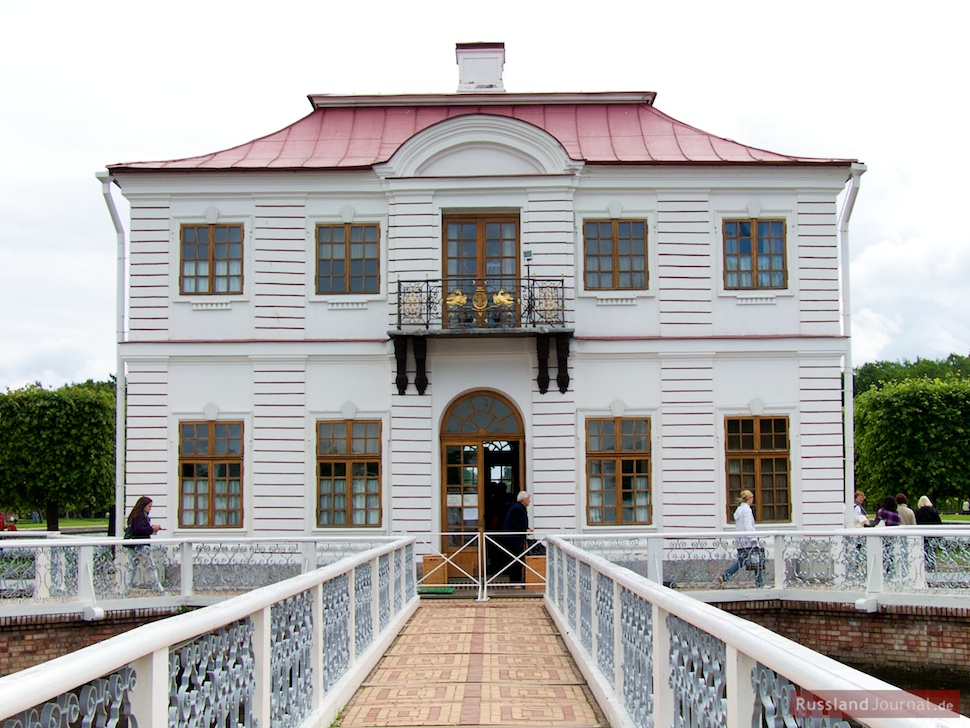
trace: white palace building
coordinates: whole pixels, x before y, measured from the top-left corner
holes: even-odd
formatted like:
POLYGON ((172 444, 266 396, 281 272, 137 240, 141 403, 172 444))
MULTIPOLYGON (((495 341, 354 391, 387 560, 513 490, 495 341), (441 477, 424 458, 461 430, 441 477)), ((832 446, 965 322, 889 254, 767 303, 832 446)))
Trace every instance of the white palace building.
MULTIPOLYGON (((725 530, 741 489, 754 490, 757 523, 775 528, 841 527, 851 496, 851 433, 843 425, 844 374, 851 373, 848 332, 847 226, 864 166, 852 160, 794 157, 753 148, 695 129, 657 110, 653 93, 506 93, 502 85, 503 43, 458 44, 459 87, 455 94, 311 96, 312 112, 281 131, 223 151, 178 160, 115 164, 99 175, 118 231, 120 268, 119 381, 128 393, 119 410, 119 513, 144 494, 154 499, 153 519, 171 536, 364 535, 461 532, 467 536, 500 528, 505 507, 521 488, 532 493, 531 524, 537 530, 594 533, 725 530), (113 184, 131 204, 128 236, 114 209, 113 184)), ((464 539, 454 535, 441 542, 449 550, 464 539)))

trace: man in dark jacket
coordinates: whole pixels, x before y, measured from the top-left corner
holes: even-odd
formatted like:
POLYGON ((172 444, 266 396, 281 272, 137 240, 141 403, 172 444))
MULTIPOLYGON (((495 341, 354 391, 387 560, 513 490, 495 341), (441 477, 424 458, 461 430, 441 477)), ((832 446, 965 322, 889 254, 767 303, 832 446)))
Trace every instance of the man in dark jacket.
MULTIPOLYGON (((503 538, 505 548, 517 559, 524 558, 520 555, 525 550, 528 533, 532 533, 529 527, 528 507, 531 501, 529 493, 525 491, 520 491, 517 497, 517 502, 510 507, 506 515, 502 530, 509 534, 503 538)), ((523 565, 521 560, 514 560, 507 571, 511 583, 521 583, 523 578, 523 565)))

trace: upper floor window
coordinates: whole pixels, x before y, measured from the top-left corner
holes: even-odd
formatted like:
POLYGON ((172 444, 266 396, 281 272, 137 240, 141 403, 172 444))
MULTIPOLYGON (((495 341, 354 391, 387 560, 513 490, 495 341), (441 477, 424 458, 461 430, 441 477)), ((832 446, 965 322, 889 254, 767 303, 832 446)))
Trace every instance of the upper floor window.
POLYGON ((650 464, 650 423, 648 418, 608 418, 586 420, 587 512, 589 523, 599 525, 618 525, 647 524, 651 523, 650 464))
POLYGON ((728 516, 729 520, 733 519, 734 506, 739 502, 741 490, 751 490, 756 502, 752 505, 757 521, 787 522, 791 520, 789 463, 790 459, 788 417, 734 417, 726 419, 726 453, 728 516))
POLYGON ((784 219, 744 219, 740 220, 725 220, 723 224, 724 268, 724 289, 742 290, 751 289, 783 289, 787 287, 786 243, 785 223, 784 219))
POLYGON ((243 422, 181 422, 180 427, 179 464, 179 526, 184 527, 241 527, 243 522, 242 481, 243 453, 243 422))
POLYGON ((381 423, 377 421, 350 421, 321 421, 317 423, 317 527, 350 526, 381 526, 381 423))
POLYGON ((647 222, 643 220, 586 220, 584 224, 585 266, 585 286, 587 290, 646 290, 648 283, 646 251, 647 247, 647 222))
POLYGON ((379 293, 380 287, 379 262, 379 226, 375 224, 321 224, 316 226, 316 293, 321 294, 362 294, 379 293))
POLYGON ((243 230, 241 224, 213 224, 209 225, 183 225, 181 229, 181 269, 180 292, 184 294, 241 294, 243 284, 243 230))

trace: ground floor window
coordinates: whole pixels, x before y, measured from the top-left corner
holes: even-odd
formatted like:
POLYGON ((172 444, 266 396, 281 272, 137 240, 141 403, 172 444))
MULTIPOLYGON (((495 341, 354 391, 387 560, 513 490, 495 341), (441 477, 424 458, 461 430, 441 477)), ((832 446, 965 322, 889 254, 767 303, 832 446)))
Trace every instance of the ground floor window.
POLYGON ((726 434, 726 455, 728 520, 733 522, 733 514, 742 490, 750 490, 754 495, 753 509, 756 521, 775 522, 791 521, 789 424, 787 417, 728 417, 725 422, 726 434))
POLYGON ((321 421, 317 423, 317 527, 376 527, 381 525, 381 423, 377 421, 321 421))
POLYGON ((179 504, 179 525, 186 528, 201 527, 241 527, 243 523, 243 422, 181 422, 180 427, 179 460, 180 483, 179 504))
POLYGON ((590 525, 638 525, 651 523, 650 462, 650 423, 648 418, 591 418, 586 421, 586 466, 587 518, 590 525))

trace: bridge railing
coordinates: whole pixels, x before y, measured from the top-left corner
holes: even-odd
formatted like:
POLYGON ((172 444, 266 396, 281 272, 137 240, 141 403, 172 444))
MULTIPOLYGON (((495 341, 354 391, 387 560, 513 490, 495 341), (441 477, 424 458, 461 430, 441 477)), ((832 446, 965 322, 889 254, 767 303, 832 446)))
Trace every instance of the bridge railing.
POLYGON ((329 726, 417 607, 413 538, 399 538, 348 556, 336 562, 201 609, 142 626, 89 647, 0 679, 0 724, 7 728, 46 725, 132 725, 131 717, 140 725, 329 726))
POLYGON ((735 532, 705 532, 652 534, 576 535, 565 536, 574 543, 660 583, 680 589, 694 590, 755 588, 759 581, 767 588, 824 593, 870 597, 901 595, 924 595, 966 597, 970 592, 970 529, 961 527, 895 527, 883 528, 782 531, 761 530, 740 536, 735 532), (721 584, 718 579, 735 562, 741 567, 721 584))
POLYGON ((941 708, 921 706, 922 713, 907 717, 894 708, 879 713, 876 701, 891 695, 901 700, 909 694, 749 622, 634 573, 584 549, 574 540, 550 535, 546 540, 548 555, 546 605, 612 726, 680 725, 722 727, 811 725, 828 728, 848 728, 849 722, 828 713, 821 701, 811 701, 811 696, 861 701, 869 697, 875 713, 853 716, 862 726, 970 726, 970 719, 941 708))
POLYGON ((112 538, 67 538, 50 535, 46 539, 0 539, 0 616, 83 612, 90 618, 98 618, 102 609, 125 608, 125 600, 138 599, 143 607, 147 598, 169 604, 177 598, 198 605, 217 601, 334 563, 340 559, 392 541, 394 537, 336 537, 160 539, 126 541, 112 538))

